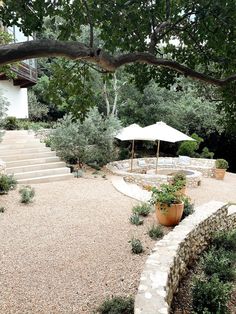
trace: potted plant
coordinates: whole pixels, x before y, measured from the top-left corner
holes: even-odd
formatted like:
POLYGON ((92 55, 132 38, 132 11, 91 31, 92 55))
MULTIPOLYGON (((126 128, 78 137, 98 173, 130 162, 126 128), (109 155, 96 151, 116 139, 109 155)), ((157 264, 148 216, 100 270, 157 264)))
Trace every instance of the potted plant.
POLYGON ((225 175, 225 173, 228 168, 228 162, 224 159, 217 159, 215 165, 215 178, 219 180, 223 180, 225 175))
POLYGON ((156 216, 160 224, 167 226, 172 226, 177 225, 180 221, 183 213, 184 207, 184 202, 185 196, 179 193, 175 193, 178 191, 176 185, 162 184, 158 190, 155 186, 152 189, 152 193, 151 202, 156 208, 156 216))
POLYGON ((176 193, 179 194, 186 194, 186 175, 182 172, 180 171, 178 172, 171 178, 170 183, 175 186, 176 190, 177 190, 176 193))

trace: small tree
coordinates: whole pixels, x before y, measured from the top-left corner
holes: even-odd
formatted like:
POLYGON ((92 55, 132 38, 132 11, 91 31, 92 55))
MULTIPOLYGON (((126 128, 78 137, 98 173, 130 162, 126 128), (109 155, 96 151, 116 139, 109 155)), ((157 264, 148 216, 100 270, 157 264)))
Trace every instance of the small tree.
POLYGON ((68 162, 76 162, 79 160, 88 163, 93 163, 95 162, 100 165, 103 165, 115 158, 118 152, 114 145, 114 135, 120 127, 120 122, 115 116, 104 117, 99 113, 97 107, 90 110, 88 115, 83 122, 77 120, 73 120, 71 115, 66 116, 58 122, 55 129, 50 136, 49 139, 52 148, 56 150, 61 157, 68 162))

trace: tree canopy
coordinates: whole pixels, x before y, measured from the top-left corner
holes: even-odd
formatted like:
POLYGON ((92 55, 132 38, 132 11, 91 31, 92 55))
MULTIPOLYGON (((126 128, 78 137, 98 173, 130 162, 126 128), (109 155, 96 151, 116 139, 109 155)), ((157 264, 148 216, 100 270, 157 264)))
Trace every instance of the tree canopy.
MULTIPOLYGON (((171 79, 177 75, 168 71, 171 70, 202 81, 222 87, 236 80, 236 65, 235 61, 236 49, 236 28, 235 23, 236 13, 234 0, 223 1, 219 0, 202 0, 190 1, 182 0, 176 1, 164 0, 118 0, 114 1, 92 0, 57 0, 53 1, 37 0, 32 1, 18 0, 9 0, 4 2, 0 12, 0 18, 5 26, 18 25, 26 35, 30 35, 34 32, 43 30, 44 20, 46 16, 53 18, 60 17, 61 21, 59 28, 58 40, 34 40, 29 42, 12 44, 0 47, 0 65, 28 58, 47 56, 65 56, 72 59, 78 59, 95 64, 107 71, 114 71, 122 65, 138 62, 153 65, 147 71, 150 78, 162 76, 164 67, 166 79, 171 79), (84 25, 88 25, 90 29, 90 35, 89 42, 83 43, 75 41, 84 25), (99 29, 99 37, 103 43, 101 47, 94 47, 94 28, 99 29)), ((130 71, 138 71, 131 67, 130 71)))
MULTIPOLYGON (((235 0, 198 0, 194 1, 182 0, 175 1, 167 0, 116 0, 112 1, 96 0, 36 0, 32 1, 18 0, 6 0, 0 8, 0 17, 4 26, 16 25, 27 35, 39 34, 36 39, 28 42, 0 45, 0 66, 25 59, 43 57, 64 57, 81 62, 94 68, 103 73, 115 72, 119 68, 125 65, 125 70, 131 74, 137 86, 143 90, 152 79, 162 87, 169 87, 175 83, 180 74, 197 80, 215 88, 212 96, 218 100, 223 100, 221 109, 228 115, 229 120, 235 121, 236 107, 236 19, 235 0), (57 25, 56 30, 45 37, 46 17, 52 25, 57 25), (88 29, 88 36, 83 36, 84 28, 88 29)), ((91 97, 88 91, 81 106, 86 107, 91 97)), ((78 72, 77 79, 83 75, 84 68, 77 66, 78 72)), ((87 87, 91 85, 91 78, 86 71, 87 87)), ((72 108, 77 99, 70 99, 72 108)), ((67 91, 73 90, 74 86, 69 84, 67 91)))

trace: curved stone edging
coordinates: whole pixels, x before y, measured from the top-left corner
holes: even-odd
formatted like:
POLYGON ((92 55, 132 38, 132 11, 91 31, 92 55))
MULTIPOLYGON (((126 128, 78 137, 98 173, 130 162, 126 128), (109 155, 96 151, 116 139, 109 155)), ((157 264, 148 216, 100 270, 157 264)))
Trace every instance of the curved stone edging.
POLYGON ((161 240, 157 242, 151 254, 147 260, 143 271, 141 275, 139 288, 135 300, 135 314, 167 314, 169 313, 172 300, 181 279, 187 273, 187 267, 207 246, 214 232, 223 229, 229 229, 236 228, 236 206, 232 206, 233 210, 228 210, 228 205, 223 202, 212 201, 196 208, 194 213, 186 218, 161 240))
MULTIPOLYGON (((155 167, 156 158, 139 158, 133 160, 133 172, 130 172, 130 160, 124 160, 107 163, 106 167, 115 175, 123 176, 126 181, 130 183, 135 183, 142 186, 147 185, 155 185, 157 186, 163 183, 167 183, 170 178, 166 175, 151 173, 149 173, 151 169, 154 169, 155 167)), ((158 165, 161 171, 162 169, 173 170, 188 170, 192 172, 192 174, 186 176, 187 180, 187 187, 195 187, 199 186, 201 182, 202 176, 207 177, 214 177, 215 160, 211 159, 195 158, 181 156, 179 157, 159 157, 158 161, 158 165), (189 158, 186 160, 182 160, 181 157, 189 158)))

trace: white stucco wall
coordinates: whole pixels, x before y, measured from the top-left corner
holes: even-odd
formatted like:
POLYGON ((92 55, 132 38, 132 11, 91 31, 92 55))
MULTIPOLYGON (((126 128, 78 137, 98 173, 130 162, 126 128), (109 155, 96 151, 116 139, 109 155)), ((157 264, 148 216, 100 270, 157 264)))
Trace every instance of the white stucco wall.
POLYGON ((21 88, 18 86, 14 86, 12 81, 8 81, 3 80, 5 81, 0 81, 0 93, 7 99, 10 104, 8 108, 7 115, 9 116, 13 116, 17 118, 28 118, 28 101, 27 88, 21 88))

